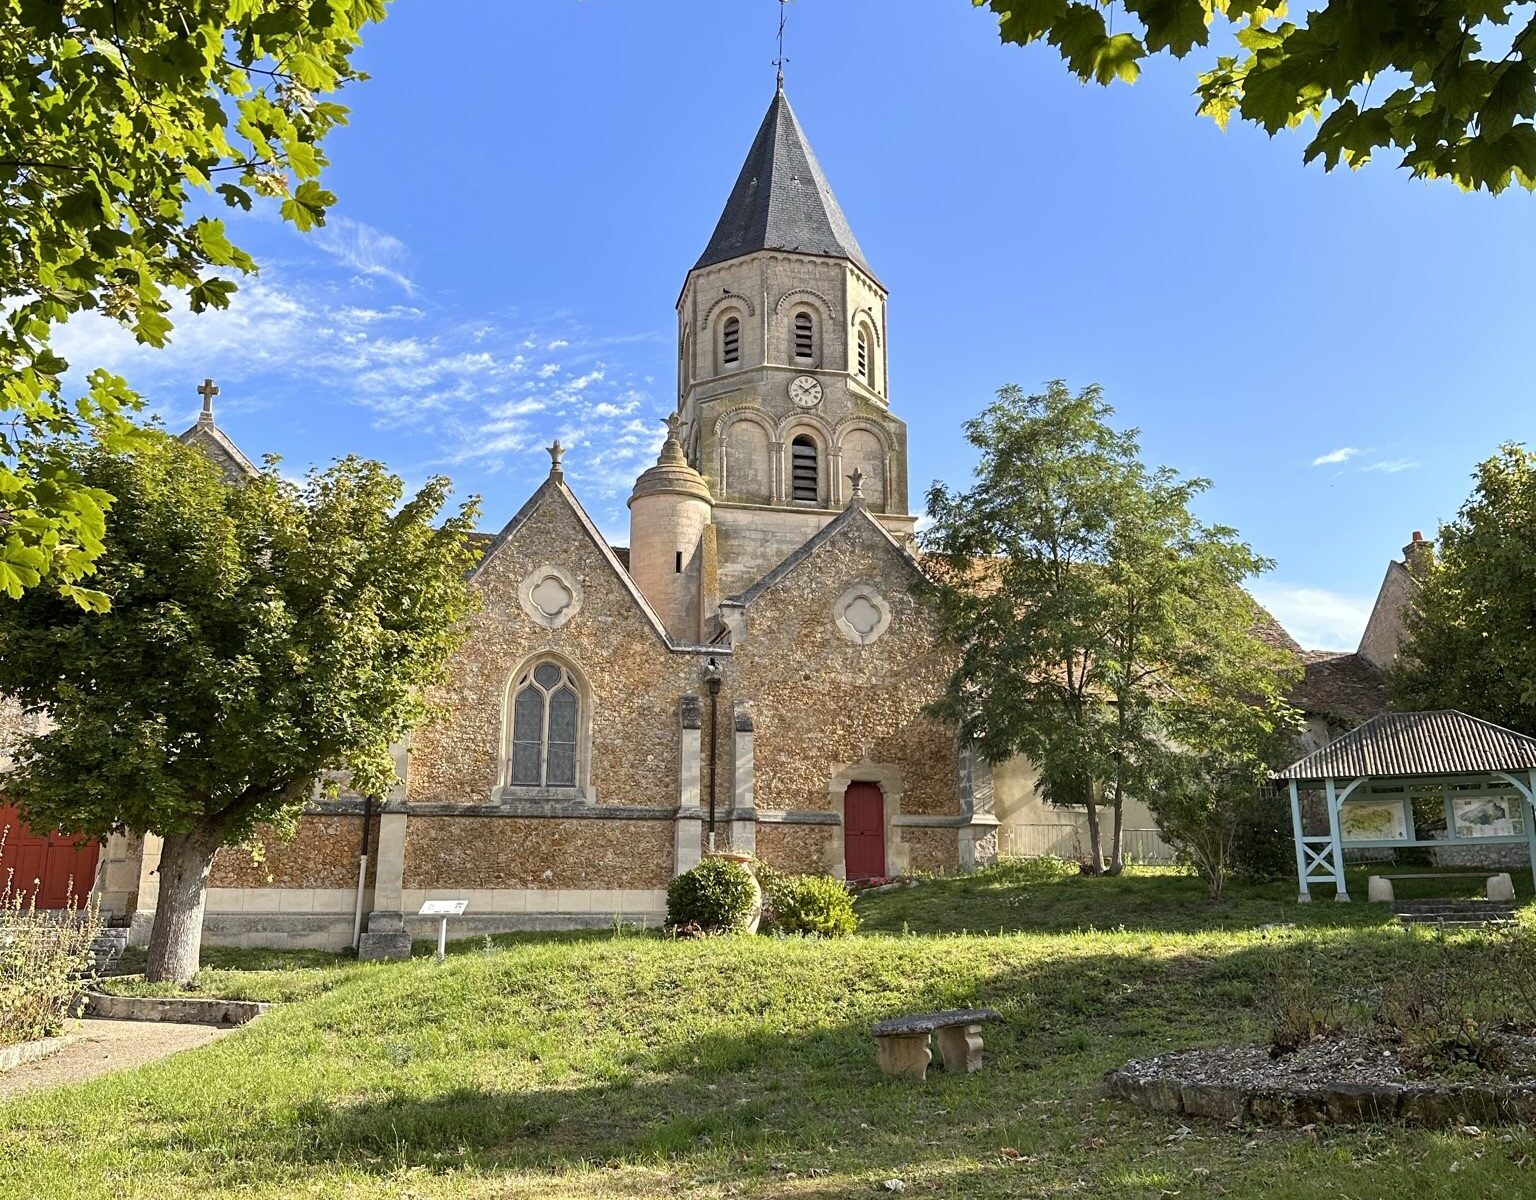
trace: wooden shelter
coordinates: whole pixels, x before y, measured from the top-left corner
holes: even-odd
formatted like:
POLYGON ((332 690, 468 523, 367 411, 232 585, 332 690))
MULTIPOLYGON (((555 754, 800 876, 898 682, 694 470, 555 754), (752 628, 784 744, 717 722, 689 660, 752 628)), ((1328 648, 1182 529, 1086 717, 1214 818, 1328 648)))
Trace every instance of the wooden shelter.
POLYGON ((1310 884, 1334 884, 1336 900, 1349 901, 1344 871, 1344 850, 1526 844, 1536 879, 1536 739, 1454 710, 1381 714, 1274 774, 1277 782, 1288 784, 1294 831, 1300 902, 1310 902, 1310 884), (1326 817, 1326 833, 1306 833, 1306 818, 1319 813, 1326 817), (1422 836, 1443 828, 1443 837, 1422 836))

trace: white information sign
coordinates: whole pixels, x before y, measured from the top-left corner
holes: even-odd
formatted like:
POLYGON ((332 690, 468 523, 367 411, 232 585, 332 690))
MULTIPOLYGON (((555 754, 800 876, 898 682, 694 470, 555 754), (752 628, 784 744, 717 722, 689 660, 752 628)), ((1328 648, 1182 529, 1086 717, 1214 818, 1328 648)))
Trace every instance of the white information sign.
POLYGON ((425 901, 419 911, 419 915, 432 916, 463 915, 467 907, 467 900, 447 900, 425 901))

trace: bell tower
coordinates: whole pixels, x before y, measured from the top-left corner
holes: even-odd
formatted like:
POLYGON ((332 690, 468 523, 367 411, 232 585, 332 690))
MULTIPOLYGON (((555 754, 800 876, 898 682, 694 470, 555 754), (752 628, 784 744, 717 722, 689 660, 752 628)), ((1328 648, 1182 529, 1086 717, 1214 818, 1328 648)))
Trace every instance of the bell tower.
POLYGON ((850 500, 849 476, 858 469, 868 509, 899 537, 910 536, 915 519, 908 514, 906 427, 890 410, 886 332, 886 291, 870 267, 791 108, 780 81, 712 236, 685 281, 678 305, 680 439, 690 465, 703 477, 714 499, 721 594, 741 591, 828 523, 850 500))

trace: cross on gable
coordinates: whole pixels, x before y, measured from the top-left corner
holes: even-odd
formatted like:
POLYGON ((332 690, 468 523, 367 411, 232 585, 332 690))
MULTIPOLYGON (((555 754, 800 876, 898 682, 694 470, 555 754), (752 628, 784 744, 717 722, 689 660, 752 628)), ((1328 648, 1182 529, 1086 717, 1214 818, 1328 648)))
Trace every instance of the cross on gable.
POLYGON ((205 417, 212 419, 212 399, 219 394, 220 390, 211 378, 206 378, 196 391, 203 399, 202 412, 205 417))

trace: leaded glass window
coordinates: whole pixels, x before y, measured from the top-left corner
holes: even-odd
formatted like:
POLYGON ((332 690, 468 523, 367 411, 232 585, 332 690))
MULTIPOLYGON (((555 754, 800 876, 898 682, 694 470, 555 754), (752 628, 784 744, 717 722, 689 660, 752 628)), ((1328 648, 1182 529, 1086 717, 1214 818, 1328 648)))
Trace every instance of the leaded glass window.
POLYGON ((576 787, 577 781, 578 740, 580 725, 580 702, 575 683, 567 669, 555 662, 543 661, 534 666, 518 680, 513 700, 511 760, 508 781, 512 786, 545 787, 576 787))

